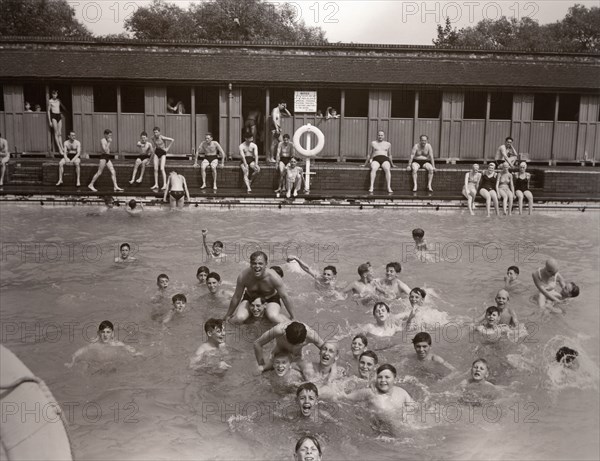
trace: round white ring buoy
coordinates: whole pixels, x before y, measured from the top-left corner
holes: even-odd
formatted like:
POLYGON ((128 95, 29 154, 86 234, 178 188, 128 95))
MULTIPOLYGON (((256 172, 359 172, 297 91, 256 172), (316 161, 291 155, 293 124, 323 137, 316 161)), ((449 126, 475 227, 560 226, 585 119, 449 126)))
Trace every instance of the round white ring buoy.
POLYGON ((293 144, 296 150, 301 154, 307 157, 313 157, 322 151, 325 143, 325 139, 324 135, 321 130, 314 126, 309 124, 301 127, 297 129, 293 136, 293 144), (307 132, 311 132, 315 134, 317 138, 317 143, 314 147, 309 150, 305 149, 300 143, 300 138, 302 134, 307 132))

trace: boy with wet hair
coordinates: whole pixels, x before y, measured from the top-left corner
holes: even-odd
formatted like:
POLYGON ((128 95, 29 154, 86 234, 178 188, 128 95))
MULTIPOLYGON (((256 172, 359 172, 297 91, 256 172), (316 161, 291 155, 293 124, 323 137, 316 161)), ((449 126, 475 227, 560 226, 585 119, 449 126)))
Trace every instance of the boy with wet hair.
POLYGON ((430 352, 432 341, 430 334, 426 332, 418 332, 412 340, 418 362, 423 363, 431 362, 442 365, 452 372, 456 371, 455 367, 454 367, 439 356, 430 352))
POLYGON ((119 257, 115 258, 115 263, 126 263, 135 262, 136 258, 132 256, 130 256, 130 253, 131 249, 130 244, 125 242, 125 243, 121 244, 119 249, 120 255, 119 257))
POLYGON ((200 266, 197 270, 196 277, 200 285, 204 285, 206 282, 208 274, 211 272, 207 266, 200 266))
POLYGON ((378 364, 378 357, 376 353, 372 351, 368 350, 359 355, 358 368, 358 376, 363 379, 371 380, 378 364))
MULTIPOLYGON (((195 354, 190 360, 190 367, 195 368, 197 367, 207 360, 204 355, 212 355, 221 352, 226 352, 225 337, 226 335, 224 322, 220 319, 210 318, 204 323, 204 329, 208 339, 198 348, 195 354)), ((220 358, 223 356, 217 356, 218 364, 214 364, 218 369, 225 370, 232 367, 220 358)), ((213 365, 212 361, 208 361, 207 365, 213 365)))
POLYGON ((139 203, 139 208, 137 202, 135 199, 131 199, 128 203, 125 209, 127 213, 131 216, 139 216, 141 215, 143 211, 143 207, 142 203, 139 203))
POLYGON ((165 325, 172 321, 174 317, 178 316, 182 314, 188 310, 186 306, 187 302, 187 297, 179 292, 172 297, 172 307, 165 317, 162 322, 164 326, 165 325))
POLYGON ((208 233, 207 229, 202 229, 203 246, 205 250, 206 254, 209 259, 215 260, 215 262, 226 262, 227 255, 223 253, 224 246, 223 242, 217 240, 213 242, 212 247, 212 251, 209 251, 208 245, 206 239, 208 233))
POLYGON ((486 309, 485 318, 480 325, 476 326, 475 330, 483 336, 487 341, 492 342, 498 341, 501 337, 503 333, 507 333, 508 325, 500 325, 499 323, 501 311, 498 306, 490 306, 486 309))
POLYGON ((255 355, 258 365, 259 371, 269 370, 273 368, 272 360, 265 361, 263 350, 263 346, 274 340, 277 342, 272 352, 273 357, 279 352, 285 351, 290 353, 294 361, 301 361, 303 348, 306 344, 313 344, 320 349, 324 342, 314 330, 303 323, 295 321, 279 323, 258 338, 254 343, 254 349, 255 355))
POLYGON ((288 263, 295 261, 300 267, 303 271, 312 276, 315 281, 317 288, 328 288, 335 289, 335 286, 337 274, 337 270, 335 266, 329 265, 324 268, 322 274, 320 274, 316 271, 311 268, 304 262, 298 257, 294 255, 290 255, 287 259, 288 263))
POLYGON ((273 360, 273 368, 271 371, 265 372, 265 375, 270 382, 276 392, 282 394, 293 392, 297 385, 302 382, 302 376, 300 372, 292 367, 292 357, 290 353, 286 351, 281 351, 274 355, 273 360))
POLYGON ((377 286, 376 280, 374 279, 371 264, 368 262, 358 265, 357 271, 360 279, 352 283, 344 289, 344 293, 352 292, 360 297, 363 297, 373 295, 377 286))
MULTIPOLYGON (((499 315, 498 325, 507 325, 514 328, 518 326, 519 323, 516 314, 512 308, 508 306, 510 296, 507 290, 501 288, 498 292, 495 298, 496 305, 499 311, 500 317, 499 315)), ((486 318, 487 309, 485 314, 483 314, 474 322, 478 324, 484 321, 486 318)))
POLYGON ((386 277, 377 280, 379 287, 384 295, 389 298, 399 298, 402 293, 408 295, 411 291, 409 286, 400 280, 398 276, 402 270, 400 262, 391 262, 386 265, 386 277))
POLYGON ((525 288, 522 282, 518 279, 520 272, 519 268, 516 266, 510 266, 507 270, 506 276, 504 277, 505 287, 506 290, 512 292, 521 292, 525 288))
POLYGON ((425 240, 425 232, 422 228, 416 228, 412 230, 412 236, 415 243, 415 247, 416 251, 426 251, 428 250, 427 246, 427 242, 425 240))
POLYGON ((490 375, 488 362, 484 359, 480 358, 474 361, 471 367, 470 373, 471 375, 470 377, 462 381, 460 385, 463 389, 474 386, 480 387, 490 391, 497 391, 497 387, 493 384, 488 381, 489 373, 490 375))

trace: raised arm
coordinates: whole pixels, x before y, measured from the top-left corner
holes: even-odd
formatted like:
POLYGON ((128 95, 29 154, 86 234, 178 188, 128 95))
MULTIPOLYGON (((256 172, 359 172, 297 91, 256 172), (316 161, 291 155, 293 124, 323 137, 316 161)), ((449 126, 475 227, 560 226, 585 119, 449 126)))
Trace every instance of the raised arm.
POLYGON ((313 270, 301 260, 296 256, 292 255, 287 258, 287 262, 289 262, 296 261, 301 268, 303 270, 314 278, 318 280, 320 276, 317 272, 313 270))
POLYGON ((202 229, 203 245, 207 255, 209 258, 212 257, 212 253, 209 250, 206 239, 207 235, 207 231, 206 229, 202 229))

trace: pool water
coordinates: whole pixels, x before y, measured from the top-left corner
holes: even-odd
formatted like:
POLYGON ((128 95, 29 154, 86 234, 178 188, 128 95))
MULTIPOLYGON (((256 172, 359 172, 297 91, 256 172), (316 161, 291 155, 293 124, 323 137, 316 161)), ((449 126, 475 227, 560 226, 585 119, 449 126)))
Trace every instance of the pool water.
MULTIPOLYGON (((177 213, 147 209, 140 218, 131 218, 119 207, 99 214, 90 207, 58 208, 4 206, 0 209, 2 249, 0 287, 1 340, 47 383, 66 412, 76 459, 291 459, 294 443, 304 432, 318 433, 323 441, 325 460, 469 459, 599 459, 599 370, 599 213, 537 211, 532 217, 488 218, 461 213, 371 210, 318 210, 309 212, 262 209, 192 209, 177 213), (261 324, 228 329, 228 372, 191 371, 187 361, 206 338, 202 323, 209 317, 223 317, 224 309, 207 304, 194 276, 199 265, 207 265, 221 274, 226 288, 232 289, 251 252, 260 248, 270 256, 269 263, 283 265, 285 283, 295 303, 296 317, 315 328, 322 337, 341 339, 340 363, 345 363, 353 331, 372 320, 372 304, 325 297, 315 293, 313 281, 296 266, 284 263, 287 255, 296 254, 318 271, 330 264, 337 266, 339 287, 357 279, 356 266, 370 260, 378 277, 384 276, 386 262, 399 261, 402 265, 401 279, 411 287, 425 287, 429 306, 449 314, 450 324, 432 326, 433 351, 465 373, 475 358, 484 357, 490 362, 490 380, 504 389, 496 401, 470 400, 457 388, 460 380, 398 367, 402 384, 421 405, 420 422, 384 424, 359 404, 324 402, 340 424, 290 422, 277 415, 288 405, 256 371, 252 342, 265 329, 261 324), (518 265, 525 289, 512 295, 510 303, 530 333, 525 339, 482 345, 462 323, 482 313, 503 285, 503 276, 510 265, 518 265), (581 295, 566 304, 566 314, 542 317, 531 297, 536 292, 530 275, 548 256, 558 259, 563 276, 581 286, 581 295), (65 368, 73 353, 93 339, 98 324, 107 318, 116 324, 116 337, 145 354, 140 358, 121 356, 65 368), (185 292, 191 311, 166 329, 150 319, 151 311, 169 300, 156 301, 156 276, 162 272, 170 276, 169 293, 185 292), (567 375, 552 363, 557 348, 566 344, 579 350, 580 370, 567 375), (203 256, 201 231, 209 229, 208 241, 223 240, 228 261, 215 266, 203 256), (410 231, 417 226, 425 229, 430 250, 424 258, 416 257, 410 231), (138 262, 127 265, 113 263, 121 242, 129 242, 138 262)), ((370 345, 386 361, 396 365, 415 354, 410 341, 414 333, 399 332, 392 337, 370 337, 370 345)), ((394 313, 406 309, 406 300, 391 302, 394 313)), ((308 355, 317 360, 316 348, 308 355)))

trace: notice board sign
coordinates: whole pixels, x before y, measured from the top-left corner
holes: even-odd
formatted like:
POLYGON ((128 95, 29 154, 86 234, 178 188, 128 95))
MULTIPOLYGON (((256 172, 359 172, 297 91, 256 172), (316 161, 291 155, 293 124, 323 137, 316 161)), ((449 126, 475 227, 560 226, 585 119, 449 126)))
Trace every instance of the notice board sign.
POLYGON ((317 109, 317 91, 294 91, 294 113, 302 112, 311 113, 316 113, 317 109))

